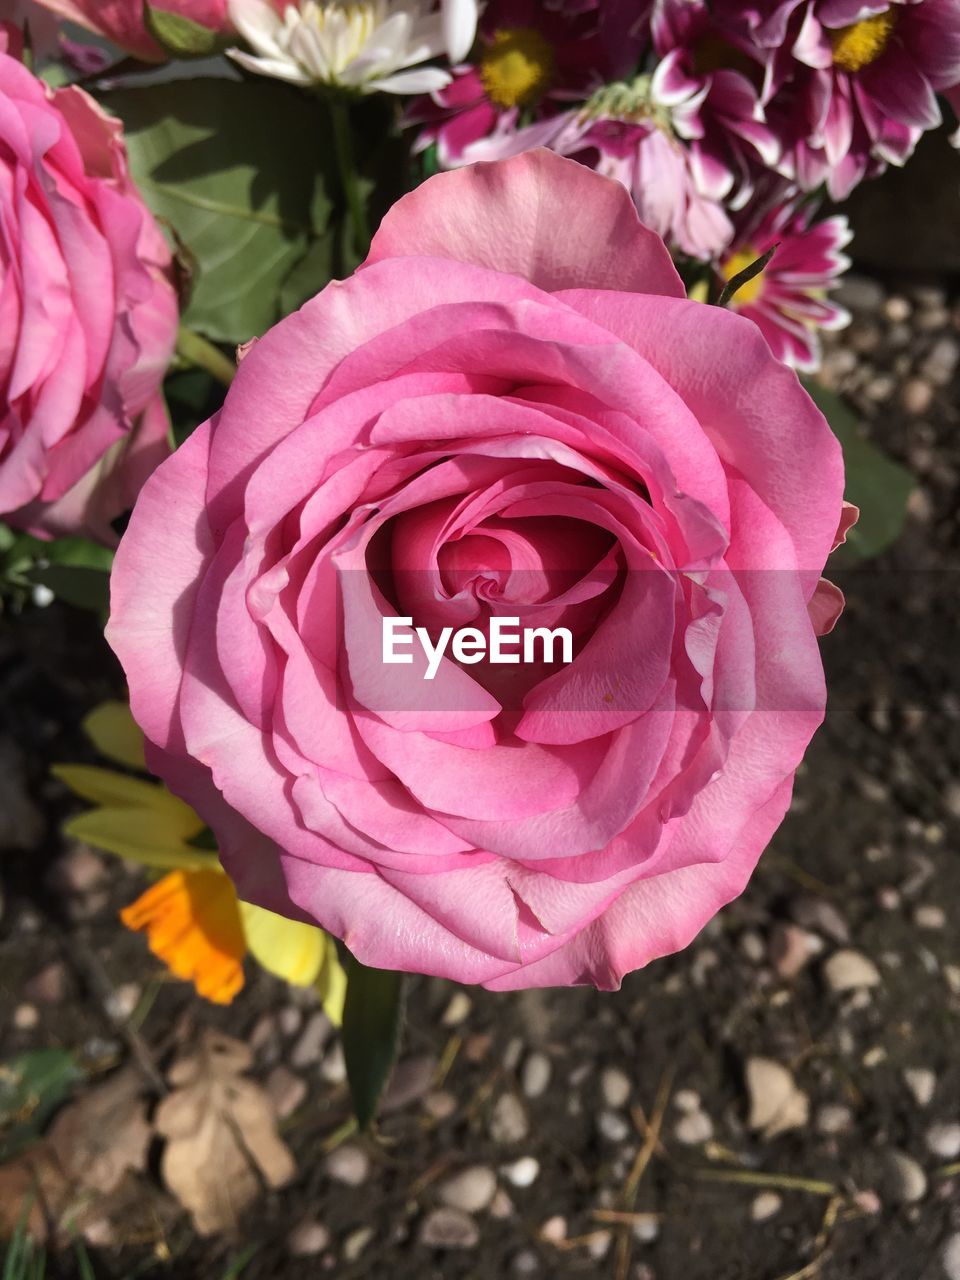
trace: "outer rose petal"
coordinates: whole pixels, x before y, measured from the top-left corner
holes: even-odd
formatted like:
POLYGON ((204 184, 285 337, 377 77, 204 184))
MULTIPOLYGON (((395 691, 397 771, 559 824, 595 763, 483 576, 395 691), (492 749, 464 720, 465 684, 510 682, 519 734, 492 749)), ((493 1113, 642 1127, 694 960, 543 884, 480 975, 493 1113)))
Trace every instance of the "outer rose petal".
POLYGON ((399 200, 385 216, 371 246, 366 265, 388 258, 415 256, 447 257, 523 277, 547 292, 566 288, 613 289, 685 298, 685 290, 661 238, 641 224, 635 206, 622 185, 541 147, 497 163, 480 163, 439 175, 399 200))

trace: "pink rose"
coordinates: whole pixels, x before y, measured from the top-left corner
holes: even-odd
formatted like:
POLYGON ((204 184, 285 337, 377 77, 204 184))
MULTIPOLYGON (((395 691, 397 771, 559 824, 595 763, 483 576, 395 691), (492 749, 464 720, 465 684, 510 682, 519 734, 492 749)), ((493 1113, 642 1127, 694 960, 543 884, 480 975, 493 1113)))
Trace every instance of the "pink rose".
MULTIPOLYGON (((144 61, 163 61, 168 56, 150 33, 144 21, 144 0, 37 0, 40 4, 64 18, 74 21, 85 28, 110 40, 130 54, 144 61)), ((154 9, 187 19, 213 32, 228 30, 227 0, 150 0, 154 9)))
POLYGON ((52 91, 10 55, 0 52, 0 207, 4 232, 0 264, 0 516, 41 536, 82 532, 113 542, 109 521, 131 505, 142 482, 168 453, 166 414, 159 388, 175 342, 178 303, 169 278, 170 254, 160 230, 131 182, 119 122, 111 119, 78 87, 52 91))
POLYGON ((641 224, 621 185, 542 150, 437 176, 400 201, 384 219, 363 269, 326 289, 248 350, 220 414, 202 427, 146 484, 116 558, 109 637, 128 675, 133 711, 151 742, 150 765, 212 825, 241 897, 330 929, 366 964, 436 974, 498 988, 587 983, 614 989, 625 973, 682 946, 742 888, 789 804, 794 772, 824 712, 824 682, 811 608, 822 630, 837 614, 836 592, 817 583, 841 519, 841 450, 820 413, 750 320, 688 300, 661 241, 641 224), (577 652, 570 666, 472 666, 444 658, 432 683, 422 665, 385 666, 379 658, 383 615, 408 616, 426 627, 488 625, 495 613, 574 632, 577 652))

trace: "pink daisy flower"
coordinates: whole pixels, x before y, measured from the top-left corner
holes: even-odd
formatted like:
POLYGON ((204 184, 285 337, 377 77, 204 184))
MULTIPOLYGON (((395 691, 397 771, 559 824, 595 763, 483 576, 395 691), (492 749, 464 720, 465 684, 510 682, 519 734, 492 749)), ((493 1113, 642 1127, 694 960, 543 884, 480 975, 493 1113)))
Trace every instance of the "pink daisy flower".
POLYGON ((921 133, 942 123, 936 92, 948 90, 960 80, 960 12, 954 0, 783 0, 765 26, 758 29, 758 38, 774 38, 785 16, 789 17, 782 46, 774 52, 764 93, 768 121, 785 145, 782 172, 808 190, 826 181, 831 197, 842 200, 862 178, 881 170, 888 163, 902 165, 912 152, 921 133))
POLYGON ((774 166, 780 158, 780 146, 765 120, 760 98, 770 53, 735 27, 716 21, 707 0, 659 0, 653 12, 652 29, 654 48, 660 59, 653 74, 652 91, 655 99, 670 109, 674 130, 689 143, 693 153, 707 152, 721 160, 736 178, 736 188, 727 202, 735 209, 750 200, 757 170, 774 166))
POLYGON ((813 222, 814 209, 809 203, 799 208, 796 195, 783 200, 782 193, 775 206, 744 221, 729 252, 720 260, 719 271, 724 280, 730 280, 776 245, 775 253, 762 272, 739 288, 727 305, 755 322, 762 332, 775 355, 785 363, 802 371, 813 372, 819 367, 821 357, 819 331, 843 328, 850 320, 849 314, 828 296, 850 263, 842 251, 851 239, 851 232, 845 216, 835 216, 813 222))
POLYGON ((532 112, 551 114, 587 97, 605 75, 605 61, 598 34, 595 0, 555 0, 551 5, 534 0, 490 0, 480 22, 480 42, 476 64, 455 67, 452 82, 440 91, 414 99, 406 115, 406 123, 424 125, 414 148, 419 152, 436 141, 439 164, 446 169, 464 163, 466 150, 481 139, 511 134, 532 112))

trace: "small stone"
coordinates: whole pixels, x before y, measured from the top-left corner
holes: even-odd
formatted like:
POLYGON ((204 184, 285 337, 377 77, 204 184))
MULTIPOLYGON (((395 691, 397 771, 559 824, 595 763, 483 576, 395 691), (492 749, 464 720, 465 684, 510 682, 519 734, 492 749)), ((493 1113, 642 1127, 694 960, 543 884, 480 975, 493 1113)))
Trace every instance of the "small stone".
POLYGON ((489 1207, 488 1214, 496 1220, 504 1220, 514 1215, 515 1209, 512 1201, 503 1188, 498 1188, 489 1207))
POLYGON ((17 1030, 26 1031, 34 1029, 39 1024, 39 1014, 37 1008, 31 1003, 21 1003, 15 1009, 13 1015, 13 1025, 17 1030))
POLYGON ((374 1236, 374 1229, 370 1227, 360 1227, 347 1236, 343 1244, 342 1249, 344 1260, 349 1263, 355 1262, 363 1252, 374 1236))
POLYGON ((347 1076, 345 1059, 341 1042, 337 1041, 326 1054, 321 1062, 320 1073, 323 1080, 330 1084, 341 1084, 346 1082, 347 1076))
POLYGON ((912 311, 911 305, 908 299, 895 295, 888 298, 883 305, 883 311, 886 317, 895 323, 901 323, 909 319, 912 311))
POLYGON ((696 1110, 684 1114, 674 1127, 674 1134, 677 1140, 686 1145, 700 1145, 710 1140, 713 1136, 714 1128, 710 1118, 703 1110, 696 1110))
POLYGON ((934 395, 934 388, 924 379, 917 377, 912 377, 903 384, 900 391, 900 397, 903 407, 910 416, 923 417, 928 412, 932 404, 934 395))
POLYGON ((451 1208, 439 1208, 429 1213, 422 1221, 419 1233, 419 1242, 426 1247, 443 1249, 456 1248, 473 1248, 479 1243, 480 1235, 477 1225, 467 1213, 451 1208))
POLYGON ((796 925, 788 923, 778 923, 772 930, 770 940, 770 960, 779 977, 789 981, 799 973, 812 957, 824 949, 822 940, 815 934, 796 925))
POLYGON ((608 1067, 601 1072, 600 1081, 600 1091, 606 1107, 612 1110, 618 1110, 626 1106, 632 1091, 632 1084, 626 1073, 616 1068, 608 1067))
POLYGON ((941 1261, 947 1280, 960 1280, 960 1231, 948 1237, 945 1242, 941 1254, 941 1261))
POLYGON ((249 1037, 249 1044, 252 1051, 268 1060, 272 1060, 277 1056, 278 1048, 276 1043, 277 1035, 277 1027, 275 1018, 269 1014, 264 1014, 257 1020, 249 1037))
POLYGON ((556 1244, 564 1241, 567 1236, 567 1223, 565 1218, 560 1215, 555 1215, 544 1222, 540 1229, 540 1238, 548 1243, 556 1244))
POLYGON ((59 962, 52 962, 43 968, 24 984, 22 993, 26 1001, 44 1003, 58 1003, 63 1000, 66 993, 68 982, 65 966, 59 962))
POLYGON ((468 1017, 472 1009, 472 1001, 465 991, 456 991, 451 998, 442 1017, 442 1025, 451 1028, 461 1025, 468 1017))
POLYGON ((491 1138, 499 1144, 508 1145, 522 1141, 528 1135, 529 1125, 526 1112, 521 1101, 515 1094, 505 1093, 500 1096, 494 1105, 490 1120, 489 1129, 491 1138))
POLYGON ((762 1222, 768 1220, 779 1212, 783 1202, 781 1196, 771 1191, 763 1191, 756 1196, 751 1205, 751 1217, 754 1222, 762 1222))
MULTIPOLYGON (((886 1048, 880 1044, 872 1047, 863 1054, 862 1061, 865 1068, 872 1069, 880 1065, 885 1062, 888 1056, 886 1048)), ((864 991, 858 991, 855 997, 865 995, 864 991)))
POLYGON ((599 1261, 606 1257, 612 1243, 613 1236, 611 1231, 604 1229, 591 1232, 586 1238, 587 1252, 592 1260, 599 1261))
POLYGON ((525 1096, 530 1099, 538 1098, 545 1093, 549 1085, 552 1073, 552 1065, 549 1058, 544 1054, 537 1051, 529 1055, 524 1064, 521 1080, 522 1089, 525 1096))
POLYGON ((754 964, 760 964, 765 957, 766 951, 761 935, 754 930, 747 930, 740 936, 739 943, 740 949, 747 960, 754 964))
POLYGON ((351 1143, 339 1147, 330 1152, 324 1162, 325 1171, 330 1178, 343 1185, 353 1187, 361 1186, 367 1179, 370 1168, 370 1161, 368 1155, 360 1146, 351 1143))
POLYGON ((884 291, 881 285, 869 277, 848 273, 842 278, 834 296, 841 306, 857 312, 873 312, 880 309, 884 301, 884 291))
POLYGON ((380 1109, 383 1114, 390 1114, 423 1099, 429 1090, 435 1077, 438 1064, 437 1058, 431 1054, 421 1054, 406 1058, 397 1064, 390 1079, 382 1100, 380 1109))
POLYGON ((884 1163, 883 1196, 890 1202, 897 1204, 910 1204, 921 1200, 927 1192, 927 1177, 920 1165, 910 1155, 898 1150, 892 1150, 887 1153, 884 1163))
POLYGON ((932 1070, 925 1068, 908 1068, 903 1071, 903 1078, 907 1087, 920 1107, 927 1107, 932 1100, 935 1091, 937 1080, 936 1074, 932 1070))
POLYGON ((265 1087, 276 1115, 280 1120, 285 1119, 294 1113, 304 1100, 308 1092, 306 1083, 281 1063, 272 1070, 266 1080, 265 1087))
POLYGON ((108 1016, 115 1022, 125 1022, 135 1011, 142 995, 142 989, 139 984, 130 982, 119 985, 110 992, 104 1002, 104 1009, 108 1016))
POLYGON ((463 1051, 465 1059, 469 1062, 475 1064, 483 1061, 488 1054, 492 1045, 492 1037, 488 1034, 476 1034, 468 1037, 465 1042, 463 1051))
POLYGON ((476 1213, 486 1209, 494 1197, 497 1187, 496 1176, 492 1170, 484 1166, 477 1165, 466 1168, 443 1183, 439 1190, 439 1197, 447 1207, 469 1213, 476 1213))
POLYGON ((830 1135, 835 1135, 847 1132, 853 1127, 853 1114, 849 1108, 840 1104, 825 1104, 817 1110, 815 1124, 819 1133, 830 1135))
POLYGON ((302 1011, 294 1005, 287 1005, 280 1010, 277 1016, 278 1025, 282 1034, 287 1037, 295 1035, 302 1025, 303 1017, 302 1011))
POLYGON ((292 1256, 299 1257, 313 1256, 322 1252, 330 1245, 330 1235, 327 1229, 320 1223, 314 1220, 308 1220, 301 1223, 291 1231, 287 1237, 287 1250, 292 1256))
POLYGON ((844 918, 835 906, 821 898, 811 895, 804 895, 795 900, 791 907, 791 914, 795 922, 802 927, 830 937, 840 943, 846 943, 849 939, 849 928, 844 918))
POLYGON ((631 1132, 631 1126, 623 1115, 614 1111, 605 1110, 600 1112, 597 1121, 597 1127, 602 1136, 609 1141, 616 1143, 625 1141, 631 1132))
POLYGON ((753 1057, 746 1063, 746 1083, 750 1104, 747 1124, 752 1130, 761 1131, 764 1138, 771 1138, 791 1129, 805 1126, 809 1113, 809 1098, 797 1086, 790 1071, 780 1063, 763 1057, 753 1057))
POLYGON ((107 877, 108 873, 105 859, 84 845, 74 845, 53 865, 48 878, 52 888, 67 894, 87 894, 102 884, 107 877))
POLYGON ((861 953, 848 949, 835 952, 825 963, 823 969, 824 978, 830 990, 836 993, 875 987, 881 983, 881 975, 873 962, 861 953))
POLYGON ((538 1160, 531 1156, 524 1156, 509 1164, 501 1166, 500 1172, 512 1185, 518 1188, 530 1187, 539 1175, 540 1167, 538 1160))
POLYGON ((960 1154, 960 1123, 952 1122, 941 1122, 930 1126, 925 1135, 927 1148, 936 1156, 947 1161, 955 1160, 960 1154))
POLYGON ((946 924, 946 915, 943 909, 934 905, 920 905, 915 908, 913 915, 914 923, 920 928, 931 930, 942 930, 946 924))
POLYGON ((516 1253, 513 1258, 511 1264, 512 1271, 517 1275, 528 1276, 537 1274, 540 1269, 540 1262, 537 1254, 533 1250, 525 1249, 516 1253))
POLYGON ((297 1070, 315 1065, 319 1061, 333 1030, 332 1024, 322 1010, 315 1010, 308 1019, 290 1055, 290 1065, 297 1070))
POLYGON ((660 1232, 660 1221, 656 1214, 639 1214, 634 1218, 632 1229, 634 1237, 641 1243, 650 1244, 658 1239, 660 1232))
POLYGON ((504 1049, 502 1060, 504 1068, 509 1072, 515 1071, 518 1066, 524 1050, 524 1043, 521 1038, 515 1036, 508 1041, 504 1049))
POLYGON ((457 1103, 456 1096, 444 1090, 436 1090, 427 1094, 423 1101, 424 1109, 429 1116, 435 1120, 440 1121, 450 1117, 456 1111, 457 1103))
POLYGON ((681 1112, 686 1113, 697 1111, 701 1109, 701 1099, 699 1094, 695 1091, 691 1089, 681 1089, 676 1092, 673 1097, 674 1106, 681 1112))

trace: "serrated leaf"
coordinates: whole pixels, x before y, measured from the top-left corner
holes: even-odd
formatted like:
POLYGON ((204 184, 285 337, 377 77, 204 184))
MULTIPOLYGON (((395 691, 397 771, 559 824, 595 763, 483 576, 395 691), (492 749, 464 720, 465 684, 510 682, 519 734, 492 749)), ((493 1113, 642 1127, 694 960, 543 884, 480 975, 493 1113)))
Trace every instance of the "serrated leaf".
POLYGON ((171 226, 198 266, 185 323, 213 340, 236 344, 262 333, 281 317, 281 289, 295 267, 329 229, 333 180, 324 139, 328 136, 322 103, 289 87, 263 78, 240 82, 198 78, 103 94, 104 104, 124 121, 131 170, 153 212, 171 226))
POLYGON ((397 1056, 402 1019, 404 978, 402 973, 369 968, 351 957, 347 966, 347 986, 342 1028, 345 1063, 354 1110, 360 1131, 366 1129, 373 1118, 397 1056))
POLYGON ((182 58, 209 57, 221 51, 228 43, 219 33, 176 13, 170 12, 145 0, 143 10, 144 22, 151 35, 172 57, 182 58))
POLYGON ((803 379, 804 385, 814 402, 826 418, 842 447, 846 477, 845 498, 860 508, 860 516, 855 526, 847 533, 846 542, 833 553, 832 563, 852 562, 876 556, 897 539, 905 521, 908 502, 915 485, 914 476, 859 434, 856 414, 841 397, 810 379, 803 379))

